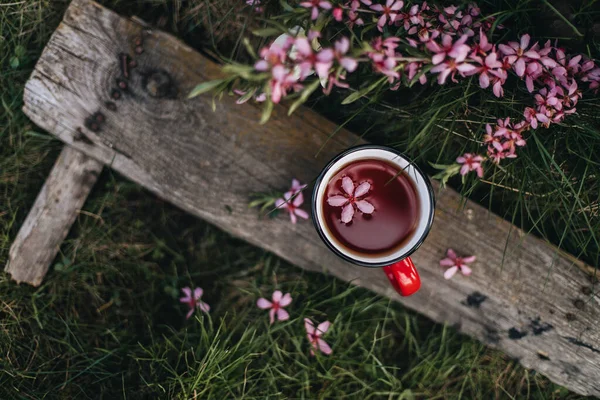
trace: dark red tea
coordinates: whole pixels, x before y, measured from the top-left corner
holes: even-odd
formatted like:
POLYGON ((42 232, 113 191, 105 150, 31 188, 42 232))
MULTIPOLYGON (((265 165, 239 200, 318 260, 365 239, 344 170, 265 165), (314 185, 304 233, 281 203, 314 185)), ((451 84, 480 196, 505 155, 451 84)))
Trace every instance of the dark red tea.
POLYGON ((400 248, 416 229, 419 213, 418 195, 411 179, 397 166, 380 159, 366 159, 356 161, 341 168, 332 178, 327 185, 323 202, 323 213, 326 226, 335 239, 346 248, 357 253, 373 256, 384 256, 400 248), (347 204, 352 204, 354 212, 350 221, 348 217, 351 211, 347 204), (342 217, 342 213, 346 207, 345 215, 342 217), (368 188, 367 194, 361 194, 368 188), (346 203, 340 196, 346 197, 346 203), (342 222, 342 218, 349 222, 342 222))

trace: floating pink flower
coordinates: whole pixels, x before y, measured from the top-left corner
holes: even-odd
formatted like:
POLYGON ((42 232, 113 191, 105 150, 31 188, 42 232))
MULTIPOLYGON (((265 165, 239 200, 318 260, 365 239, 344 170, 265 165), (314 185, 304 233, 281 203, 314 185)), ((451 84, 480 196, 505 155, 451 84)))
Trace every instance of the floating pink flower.
POLYGON ((476 260, 475 256, 462 257, 458 257, 453 249, 448 248, 447 252, 446 257, 440 261, 440 266, 445 267, 449 267, 444 274, 444 279, 449 279, 453 277, 457 271, 460 271, 463 275, 467 276, 471 274, 472 270, 465 264, 470 264, 476 260))
POLYGON ((332 4, 328 1, 318 0, 311 0, 309 1, 302 2, 301 1, 300 6, 307 8, 311 8, 312 9, 311 14, 311 18, 312 20, 316 20, 318 18, 319 14, 319 8, 324 10, 328 10, 332 8, 332 4))
POLYGON ((473 155, 469 153, 465 153, 464 155, 457 158, 456 161, 462 165, 460 170, 460 174, 464 176, 471 171, 476 171, 479 178, 483 177, 483 170, 481 166, 483 159, 480 155, 473 155))
POLYGON ((262 309, 269 309, 270 324, 273 324, 275 320, 275 316, 277 316, 277 320, 284 321, 289 319, 289 315, 287 311, 282 308, 287 306, 292 302, 292 298, 289 292, 284 295, 278 290, 272 293, 272 301, 268 301, 267 299, 263 298, 259 298, 257 302, 257 306, 262 309))
POLYGON ((192 297, 192 291, 190 287, 185 287, 181 289, 185 296, 180 298, 180 302, 188 305, 189 309, 185 319, 189 319, 194 312, 197 307, 203 312, 208 313, 211 307, 206 303, 201 301, 201 298, 203 294, 203 289, 199 287, 195 288, 192 297))
POLYGON ((295 224, 297 221, 297 217, 305 219, 310 218, 307 212, 299 208, 303 204, 304 200, 303 195, 301 191, 307 185, 301 185, 300 182, 294 179, 290 191, 284 193, 283 198, 276 199, 275 204, 276 208, 280 209, 285 208, 289 213, 291 222, 295 224))
POLYGON ((374 206, 366 200, 360 200, 359 198, 366 196, 369 191, 371 186, 369 182, 364 182, 360 184, 355 188, 354 182, 347 176, 342 177, 342 188, 345 193, 342 195, 336 195, 332 196, 327 199, 328 204, 334 207, 343 207, 341 215, 341 221, 346 224, 351 222, 355 213, 354 206, 362 212, 366 214, 371 214, 374 210, 374 206))
POLYGON ((389 22, 390 25, 394 23, 397 16, 398 12, 404 5, 403 1, 399 0, 386 0, 386 4, 384 5, 379 4, 371 5, 370 8, 375 11, 383 13, 378 19, 377 26, 379 31, 383 31, 383 27, 389 22))
POLYGON ((331 325, 329 321, 322 322, 315 328, 314 324, 309 318, 305 318, 304 321, 308 340, 312 347, 309 353, 313 356, 315 355, 314 350, 318 350, 326 355, 330 355, 332 351, 331 347, 321 338, 328 330, 331 325))

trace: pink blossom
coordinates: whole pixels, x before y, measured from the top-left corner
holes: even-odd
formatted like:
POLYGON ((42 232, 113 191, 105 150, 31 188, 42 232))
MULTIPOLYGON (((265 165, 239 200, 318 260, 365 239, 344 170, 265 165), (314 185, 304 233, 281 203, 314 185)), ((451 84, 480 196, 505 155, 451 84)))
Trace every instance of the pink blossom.
POLYGON ((318 0, 311 0, 309 1, 302 2, 301 1, 300 6, 307 8, 311 8, 312 9, 311 14, 311 18, 312 20, 316 20, 318 18, 319 14, 319 8, 326 10, 328 10, 332 8, 332 4, 328 1, 318 0))
POLYGON ((301 79, 304 79, 312 73, 313 69, 322 80, 328 76, 329 76, 329 71, 333 64, 334 54, 333 50, 328 48, 322 49, 318 53, 313 52, 312 48, 307 38, 297 38, 295 44, 298 51, 297 62, 299 63, 301 74, 301 79))
POLYGON ((298 78, 286 68, 281 65, 276 65, 272 70, 272 78, 270 82, 271 98, 274 103, 279 103, 282 97, 284 97, 289 89, 297 89, 302 86, 298 82, 298 78))
POLYGON ((312 347, 310 351, 311 356, 315 356, 314 350, 320 350, 324 355, 329 355, 333 352, 331 348, 321 337, 327 332, 331 325, 329 321, 322 322, 315 328, 314 324, 309 318, 305 318, 304 322, 308 340, 312 347))
POLYGON ((185 287, 181 289, 185 296, 180 298, 180 302, 188 305, 189 309, 188 313, 186 315, 186 319, 189 319, 194 312, 197 307, 203 312, 208 313, 211 307, 206 303, 201 301, 201 298, 203 294, 203 289, 199 287, 195 288, 192 297, 192 291, 190 287, 185 287))
POLYGON ((440 260, 440 266, 449 268, 444 274, 444 279, 450 279, 454 276, 457 271, 460 271, 463 275, 467 276, 471 274, 472 270, 465 264, 470 264, 476 260, 475 256, 462 257, 458 257, 453 249, 449 248, 446 254, 446 258, 440 260))
POLYGON ((536 60, 541 58, 540 54, 536 51, 532 49, 528 50, 530 39, 530 35, 526 34, 520 38, 520 43, 514 42, 509 42, 508 45, 500 44, 499 49, 506 57, 507 62, 512 65, 517 75, 521 78, 524 74, 526 69, 526 62, 532 59, 536 60))
POLYGON ((360 18, 359 14, 353 11, 348 11, 348 16, 349 18, 347 23, 350 28, 351 28, 355 25, 360 26, 364 25, 364 21, 360 18))
POLYGON ((334 56, 342 66, 349 72, 353 72, 358 67, 358 62, 353 58, 346 56, 346 54, 349 50, 350 44, 349 38, 343 37, 334 43, 334 56))
POLYGON ((460 170, 460 174, 464 176, 471 171, 476 171, 479 178, 483 177, 483 170, 481 166, 483 159, 480 155, 473 155, 469 153, 466 153, 456 159, 459 164, 463 164, 460 170))
POLYGON ((333 16, 336 21, 341 22, 343 17, 343 10, 341 7, 337 7, 333 9, 332 14, 333 16))
POLYGON ((481 64, 466 75, 471 75, 477 73, 479 74, 479 83, 481 88, 485 88, 489 87, 490 83, 490 74, 494 76, 499 78, 503 76, 502 66, 501 62, 497 60, 497 55, 493 50, 483 59, 480 57, 474 57, 475 61, 481 64))
MULTIPOLYGON (((236 102, 236 104, 242 104, 247 102, 250 98, 251 97, 244 98, 243 97, 247 92, 242 90, 236 89, 234 89, 233 92, 238 95, 241 96, 236 102)), ((254 94, 252 97, 257 102, 264 102, 266 99, 266 95, 265 93, 262 93, 258 94, 254 94)))
POLYGON ((524 112, 524 116, 526 120, 530 125, 533 129, 537 129, 538 124, 538 120, 541 123, 545 124, 549 123, 549 119, 548 118, 545 114, 536 112, 537 111, 530 107, 526 107, 524 112))
POLYGON ((370 182, 363 182, 355 188, 354 182, 347 176, 342 177, 342 188, 345 193, 342 195, 337 195, 331 196, 326 200, 330 206, 337 207, 343 207, 341 215, 341 221, 346 224, 351 222, 355 212, 354 208, 356 208, 365 214, 372 214, 374 210, 374 206, 368 201, 361 198, 367 195, 371 187, 370 182))
POLYGON ((480 28, 479 38, 479 42, 472 47, 472 52, 471 56, 474 57, 478 56, 485 57, 490 50, 492 50, 493 46, 488 41, 488 39, 485 33, 480 28))
MULTIPOLYGON (((408 81, 412 81, 415 76, 419 73, 421 72, 422 63, 416 62, 409 62, 406 67, 408 72, 407 75, 408 81)), ((427 81, 427 77, 425 73, 424 73, 419 76, 419 82, 424 85, 427 81)))
POLYGON ((390 83, 395 79, 400 77, 400 75, 395 69, 397 65, 395 49, 398 45, 399 38, 391 37, 383 40, 380 36, 373 41, 372 46, 375 51, 366 53, 371 60, 374 70, 387 76, 390 83))
POLYGON ((275 201, 275 205, 277 209, 285 208, 290 215, 291 222, 295 224, 297 221, 297 217, 305 219, 310 218, 307 212, 299 208, 303 204, 304 200, 302 190, 307 186, 301 184, 298 180, 294 179, 292 182, 292 186, 289 191, 285 192, 283 198, 280 198, 275 201))
POLYGON ((283 65, 286 60, 287 56, 287 52, 288 48, 282 47, 276 44, 273 44, 269 47, 265 47, 260 50, 260 55, 263 59, 256 62, 254 66, 256 70, 261 71, 268 71, 273 67, 279 65, 283 65))
POLYGON ((246 0, 246 4, 254 7, 254 11, 258 13, 260 13, 263 11, 263 7, 259 6, 261 5, 261 0, 246 0))
POLYGON ((471 73, 477 69, 474 65, 467 63, 458 63, 453 59, 449 59, 448 61, 437 65, 430 70, 431 73, 439 73, 438 78, 438 82, 440 85, 444 84, 448 76, 451 76, 452 82, 457 82, 455 75, 457 72, 464 76, 471 73))
POLYGON ((284 321, 289 319, 289 314, 284 308, 292 302, 292 298, 289 292, 284 295, 283 296, 281 291, 278 290, 273 292, 272 297, 272 301, 268 301, 267 299, 263 298, 259 298, 257 302, 257 306, 262 309, 269 309, 270 324, 273 324, 276 316, 279 321, 284 321))
POLYGON ((431 52, 435 53, 432 58, 432 63, 435 65, 442 63, 446 57, 450 57, 459 63, 465 60, 471 49, 469 46, 465 44, 469 36, 464 35, 455 42, 452 42, 452 36, 446 34, 442 36, 442 45, 440 46, 437 42, 433 41, 427 42, 426 46, 431 52))
POLYGON ((371 5, 370 8, 375 11, 383 13, 378 19, 377 26, 379 31, 383 31, 383 28, 388 20, 390 25, 394 23, 397 16, 397 12, 403 7, 404 3, 400 0, 386 0, 386 4, 384 5, 379 4, 371 5))

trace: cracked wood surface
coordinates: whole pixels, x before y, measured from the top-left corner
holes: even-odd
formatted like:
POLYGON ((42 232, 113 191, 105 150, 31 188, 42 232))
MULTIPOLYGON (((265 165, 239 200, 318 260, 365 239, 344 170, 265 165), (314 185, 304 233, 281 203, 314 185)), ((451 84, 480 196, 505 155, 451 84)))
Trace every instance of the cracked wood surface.
POLYGON ((389 297, 435 321, 445 323, 498 349, 577 393, 600 396, 600 341, 598 296, 589 294, 590 280, 577 266, 579 262, 538 238, 526 234, 479 205, 462 199, 453 189, 440 190, 434 182, 437 204, 434 226, 428 238, 413 257, 424 281, 421 291, 409 298, 398 298, 381 271, 352 266, 337 258, 323 245, 309 221, 291 225, 286 217, 259 220, 247 207, 249 193, 287 187, 293 176, 310 183, 330 158, 338 152, 362 141, 355 135, 341 128, 331 140, 327 139, 337 126, 304 107, 288 118, 284 107, 276 106, 271 119, 264 127, 258 124, 260 110, 252 104, 235 105, 235 99, 225 96, 212 112, 210 95, 188 100, 186 96, 197 83, 220 77, 218 66, 170 35, 144 27, 89 0, 75 0, 48 44, 26 87, 24 111, 34 122, 68 144, 103 163, 173 204, 306 270, 324 272, 389 297), (448 247, 479 257, 469 278, 458 276, 446 282, 438 263, 448 247), (123 54, 136 62, 136 66, 124 71, 123 54), (102 124, 90 124, 90 116, 102 113, 102 124), (127 72, 127 90, 115 91, 127 72), (136 38, 142 38, 142 52, 136 52, 136 38))
POLYGON ((20 229, 9 251, 9 259, 5 269, 15 281, 28 283, 38 287, 59 250, 61 244, 67 235, 89 193, 93 187, 102 168, 103 164, 75 149, 65 145, 28 215, 20 229))

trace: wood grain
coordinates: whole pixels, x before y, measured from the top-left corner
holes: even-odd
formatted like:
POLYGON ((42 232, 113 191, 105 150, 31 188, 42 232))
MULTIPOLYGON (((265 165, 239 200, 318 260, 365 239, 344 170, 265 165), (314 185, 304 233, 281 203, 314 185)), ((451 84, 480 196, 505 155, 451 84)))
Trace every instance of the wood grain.
POLYGON ((86 153, 190 213, 208 221, 307 270, 325 272, 394 299, 436 321, 447 324, 494 347, 578 393, 600 395, 600 341, 598 297, 581 294, 582 289, 592 286, 584 273, 555 247, 523 232, 475 203, 465 201, 453 190, 436 190, 438 204, 432 233, 413 258, 421 272, 423 287, 419 293, 409 298, 398 298, 381 271, 349 265, 327 251, 309 221, 291 225, 286 216, 261 220, 247 206, 250 193, 286 188, 293 176, 310 183, 333 154, 361 142, 357 136, 343 129, 330 138, 337 126, 304 107, 288 118, 284 107, 276 107, 268 125, 258 125, 260 110, 252 104, 235 105, 235 99, 225 96, 212 112, 210 95, 188 100, 186 96, 197 83, 220 77, 219 67, 170 35, 144 27, 87 0, 75 0, 52 37, 25 89, 25 111, 33 121, 65 142, 86 153), (438 263, 449 246, 461 253, 478 255, 471 277, 458 276, 447 282, 438 263), (116 100, 110 100, 123 73, 120 60, 122 52, 135 59, 137 66, 128 72, 128 89, 116 100), (106 115, 106 122, 96 131, 86 128, 86 118, 99 111, 106 115), (135 39, 142 37, 143 53, 136 53, 135 39), (77 128, 82 128, 86 140, 76 137, 77 128), (577 299, 585 301, 581 310, 573 305, 577 299), (480 303, 474 302, 477 292, 486 298, 480 303), (540 358, 539 351, 547 353, 550 359, 540 358))
POLYGON ((39 286, 49 267, 70 229, 102 169, 103 164, 75 149, 65 145, 26 219, 20 229, 9 251, 9 260, 5 268, 6 272, 10 273, 12 278, 19 283, 24 282, 35 286, 39 286))

